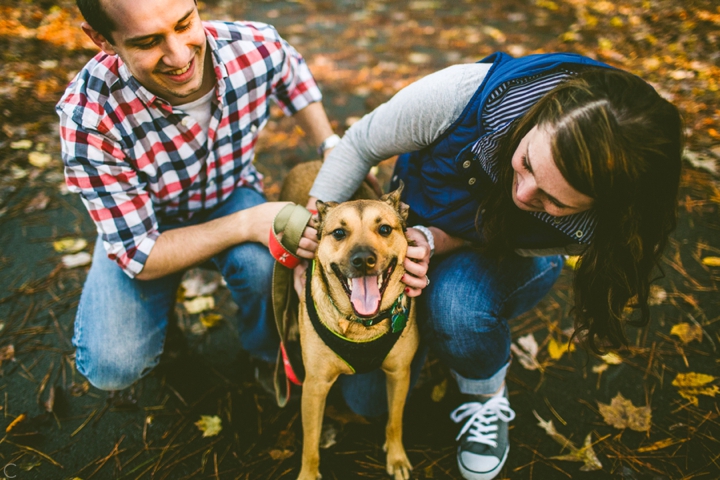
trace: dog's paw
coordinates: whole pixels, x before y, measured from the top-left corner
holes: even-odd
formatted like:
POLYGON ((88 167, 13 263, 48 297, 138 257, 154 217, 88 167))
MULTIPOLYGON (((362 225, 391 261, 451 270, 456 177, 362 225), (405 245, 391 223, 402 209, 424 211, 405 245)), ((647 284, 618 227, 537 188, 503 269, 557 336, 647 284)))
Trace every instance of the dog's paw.
POLYGON ((395 480, 410 480, 410 471, 412 470, 412 466, 404 451, 401 451, 394 455, 388 454, 387 463, 387 473, 395 480))

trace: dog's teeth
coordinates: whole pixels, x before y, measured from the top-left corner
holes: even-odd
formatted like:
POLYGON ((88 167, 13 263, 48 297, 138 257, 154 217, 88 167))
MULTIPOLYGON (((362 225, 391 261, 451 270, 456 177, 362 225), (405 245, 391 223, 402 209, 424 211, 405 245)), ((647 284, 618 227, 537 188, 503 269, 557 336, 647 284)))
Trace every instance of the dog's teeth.
POLYGON ((378 278, 378 288, 380 288, 382 287, 383 279, 383 275, 379 275, 378 278))

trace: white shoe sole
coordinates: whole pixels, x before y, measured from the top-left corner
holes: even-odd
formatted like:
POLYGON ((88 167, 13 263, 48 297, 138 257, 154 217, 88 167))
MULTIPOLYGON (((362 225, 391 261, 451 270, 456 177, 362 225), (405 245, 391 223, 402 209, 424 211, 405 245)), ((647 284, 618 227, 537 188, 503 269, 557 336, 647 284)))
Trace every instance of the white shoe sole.
POLYGON ((469 470, 464 467, 458 456, 458 467, 464 479, 469 480, 491 480, 495 478, 502 469, 507 459, 509 452, 509 446, 503 457, 498 465, 493 469, 489 471, 485 472, 478 472, 469 470))

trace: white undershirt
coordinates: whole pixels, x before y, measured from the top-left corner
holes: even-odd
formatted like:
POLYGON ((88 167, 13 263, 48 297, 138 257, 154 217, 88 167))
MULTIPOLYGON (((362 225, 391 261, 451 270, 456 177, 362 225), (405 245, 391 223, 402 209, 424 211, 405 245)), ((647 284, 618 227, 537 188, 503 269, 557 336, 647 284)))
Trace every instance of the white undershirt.
POLYGON ((208 131, 211 118, 211 102, 212 98, 215 93, 215 89, 213 88, 206 94, 200 98, 192 102, 185 104, 176 106, 176 108, 184 112, 189 115, 198 122, 206 136, 207 136, 208 131))

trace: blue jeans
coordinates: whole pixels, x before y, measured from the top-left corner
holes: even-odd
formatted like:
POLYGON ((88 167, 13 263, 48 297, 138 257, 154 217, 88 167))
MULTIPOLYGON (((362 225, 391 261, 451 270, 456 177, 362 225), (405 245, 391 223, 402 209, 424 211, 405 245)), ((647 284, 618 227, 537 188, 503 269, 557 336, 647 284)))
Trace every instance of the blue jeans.
MULTIPOLYGON (((83 289, 76 317, 72 342, 76 349, 76 363, 78 371, 96 387, 105 390, 118 390, 129 386, 152 370, 158 363, 164 344, 170 314, 174 308, 176 294, 183 272, 172 274, 156 280, 144 281, 129 278, 114 261, 108 259, 102 243, 98 238, 91 267, 83 289)), ((279 342, 271 310, 271 279, 274 260, 265 246, 257 243, 244 243, 231 248, 213 257, 212 261, 224 277, 233 299, 238 306, 237 325, 242 345, 251 355, 271 362, 275 360, 279 342)), ((252 207, 266 201, 261 194, 249 188, 237 188, 228 199, 211 212, 194 217, 192 221, 182 225, 161 225, 161 231, 201 223, 252 207)))
MULTIPOLYGON (((503 383, 509 365, 511 337, 508 321, 531 309, 545 296, 557 279, 563 266, 563 256, 535 257, 522 257, 514 255, 501 261, 470 249, 463 249, 432 259, 428 275, 431 283, 416 300, 417 316, 424 348, 420 348, 413 363, 412 381, 416 381, 428 347, 450 368, 461 392, 467 394, 490 394, 496 392, 503 383)), ((348 404, 356 412, 368 416, 379 415, 386 411, 385 379, 381 370, 361 375, 341 378, 342 390, 348 404)))

